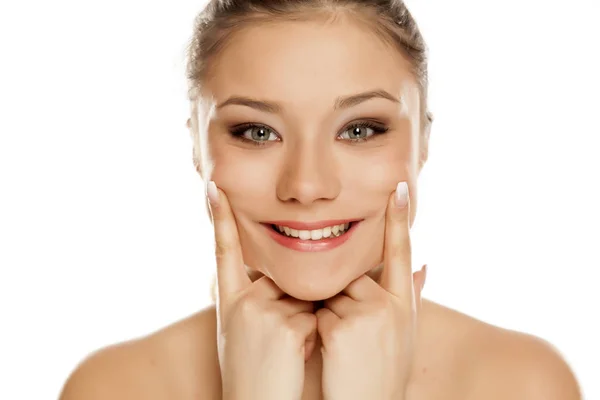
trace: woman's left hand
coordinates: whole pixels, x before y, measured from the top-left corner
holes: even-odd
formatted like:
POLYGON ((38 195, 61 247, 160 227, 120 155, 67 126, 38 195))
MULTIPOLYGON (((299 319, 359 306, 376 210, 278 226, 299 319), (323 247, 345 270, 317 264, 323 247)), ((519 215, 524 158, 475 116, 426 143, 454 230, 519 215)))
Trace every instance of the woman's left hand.
POLYGON ((367 275, 363 275, 348 285, 341 293, 325 302, 324 308, 317 311, 317 328, 321 339, 323 364, 322 385, 325 400, 357 399, 404 400, 411 370, 416 336, 417 314, 421 301, 421 292, 425 279, 426 267, 412 275, 411 263, 410 224, 410 200, 407 192, 404 207, 396 207, 394 192, 390 197, 386 213, 383 269, 379 284, 367 275))

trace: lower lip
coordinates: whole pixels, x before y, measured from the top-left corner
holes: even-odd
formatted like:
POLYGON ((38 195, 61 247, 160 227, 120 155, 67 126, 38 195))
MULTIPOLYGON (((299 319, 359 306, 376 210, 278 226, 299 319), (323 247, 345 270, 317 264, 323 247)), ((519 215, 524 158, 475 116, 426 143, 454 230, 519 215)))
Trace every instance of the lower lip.
POLYGON ((315 252, 331 250, 341 245, 351 238, 351 236, 361 221, 356 222, 353 222, 348 231, 344 234, 338 237, 332 237, 319 240, 303 240, 298 238, 285 236, 285 235, 275 232, 271 225, 267 224, 261 224, 267 231, 270 236, 279 244, 293 250, 304 252, 315 252))

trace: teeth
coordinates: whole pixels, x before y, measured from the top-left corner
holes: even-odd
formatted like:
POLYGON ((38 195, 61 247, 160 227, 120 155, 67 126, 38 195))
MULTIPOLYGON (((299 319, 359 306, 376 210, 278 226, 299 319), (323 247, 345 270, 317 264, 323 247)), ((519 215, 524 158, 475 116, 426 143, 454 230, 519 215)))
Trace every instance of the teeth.
POLYGON ((298 230, 283 226, 276 226, 279 231, 287 236, 296 237, 302 240, 319 240, 323 238, 336 237, 340 236, 348 230, 350 223, 346 223, 327 227, 322 229, 310 230, 298 230))
POLYGON ((318 240, 322 239, 323 235, 323 230, 321 229, 317 230, 312 230, 311 233, 311 239, 314 240, 318 240))

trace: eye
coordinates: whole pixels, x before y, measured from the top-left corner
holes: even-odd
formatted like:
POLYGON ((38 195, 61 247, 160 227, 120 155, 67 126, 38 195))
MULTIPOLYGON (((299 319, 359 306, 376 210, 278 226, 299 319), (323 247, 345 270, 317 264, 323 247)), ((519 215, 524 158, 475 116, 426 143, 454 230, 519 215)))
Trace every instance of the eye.
POLYGON ((388 129, 387 127, 374 123, 370 121, 362 121, 351 125, 344 131, 340 134, 340 138, 352 141, 353 142, 360 142, 364 141, 369 140, 372 136, 385 133, 388 129))
MULTIPOLYGON (((253 123, 247 123, 230 129, 229 132, 234 138, 243 142, 257 146, 264 146, 269 142, 280 141, 279 136, 270 128, 264 125, 253 123)), ((388 131, 388 127, 379 123, 367 120, 354 123, 347 127, 338 137, 352 143, 364 142, 372 139, 377 135, 383 134, 388 131)))
POLYGON ((246 125, 238 128, 231 133, 235 135, 248 140, 259 142, 274 141, 278 139, 277 135, 270 129, 264 126, 258 125, 246 125))

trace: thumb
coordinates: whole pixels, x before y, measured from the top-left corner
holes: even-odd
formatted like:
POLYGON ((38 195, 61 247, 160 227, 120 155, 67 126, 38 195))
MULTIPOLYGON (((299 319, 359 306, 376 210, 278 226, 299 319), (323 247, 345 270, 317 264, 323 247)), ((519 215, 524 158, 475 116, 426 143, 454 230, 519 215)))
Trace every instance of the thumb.
POLYGON ((315 329, 307 338, 305 342, 305 356, 304 358, 306 363, 309 360, 315 348, 317 339, 317 330, 315 327, 315 329))

